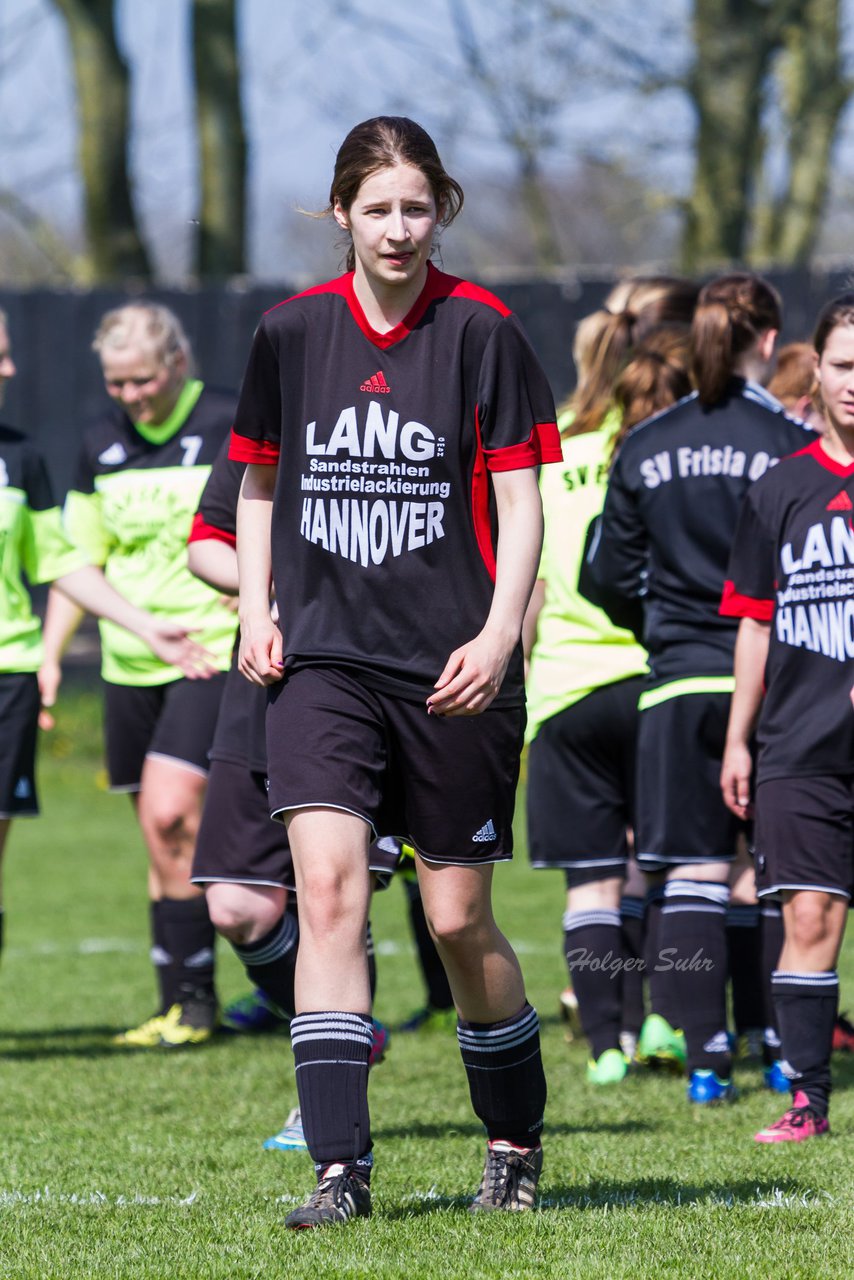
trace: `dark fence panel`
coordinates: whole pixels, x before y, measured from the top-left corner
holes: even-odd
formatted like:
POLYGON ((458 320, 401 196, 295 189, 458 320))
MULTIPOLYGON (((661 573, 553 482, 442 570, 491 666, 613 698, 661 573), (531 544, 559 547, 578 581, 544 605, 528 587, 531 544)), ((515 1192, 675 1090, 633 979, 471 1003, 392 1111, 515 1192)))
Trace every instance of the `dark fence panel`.
MULTIPOLYGON (((8 313, 18 375, 9 385, 2 419, 28 432, 46 454, 58 492, 65 492, 73 473, 81 425, 106 402, 97 361, 89 346, 100 317, 107 309, 139 295, 104 288, 85 292, 43 290, 14 292, 0 290, 0 307, 8 313)), ((294 291, 286 285, 238 289, 227 287, 186 290, 152 290, 148 295, 172 308, 185 324, 196 354, 200 375, 213 385, 238 388, 254 329, 262 313, 294 291)), ((600 306, 616 277, 568 278, 558 282, 542 281, 496 283, 489 286, 519 315, 548 373, 557 401, 562 400, 572 387, 574 374, 570 354, 575 324, 584 315, 600 306)), ((825 300, 848 287, 853 277, 849 271, 817 272, 769 272, 784 297, 786 318, 784 339, 808 337, 818 310, 825 300)))

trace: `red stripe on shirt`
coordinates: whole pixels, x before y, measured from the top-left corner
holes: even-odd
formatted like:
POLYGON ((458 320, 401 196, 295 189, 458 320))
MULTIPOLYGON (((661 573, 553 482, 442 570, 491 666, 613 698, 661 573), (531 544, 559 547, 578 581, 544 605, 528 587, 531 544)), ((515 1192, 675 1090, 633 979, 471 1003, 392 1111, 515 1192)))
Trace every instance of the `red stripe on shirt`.
POLYGON ((734 583, 728 579, 724 584, 722 599, 719 608, 719 614, 723 616, 736 617, 745 617, 764 622, 769 622, 773 619, 774 600, 758 599, 744 595, 736 591, 734 583))
POLYGON ((233 547, 236 547, 236 536, 232 533, 209 524, 204 520, 201 514, 197 512, 194 517, 190 533, 188 539, 188 543, 207 540, 219 540, 233 547))
POLYGON ((475 425, 477 449, 472 475, 471 489, 473 525, 478 548, 487 570, 494 583, 496 576, 496 560, 492 537, 492 530, 489 506, 489 483, 487 469, 487 460, 483 448, 478 414, 476 409, 475 414, 475 425))
POLYGON ((811 456, 824 468, 835 475, 848 477, 854 471, 854 462, 846 465, 830 457, 822 445, 821 440, 817 439, 810 445, 790 456, 792 457, 811 456))
POLYGON ((491 471, 506 471, 520 469, 555 462, 562 462, 563 458, 559 432, 555 423, 541 423, 534 425, 527 441, 511 446, 485 452, 487 468, 491 471))
POLYGON ((280 450, 278 446, 269 442, 253 440, 239 435, 232 431, 231 442, 229 448, 229 459, 250 464, 274 465, 278 463, 280 450))

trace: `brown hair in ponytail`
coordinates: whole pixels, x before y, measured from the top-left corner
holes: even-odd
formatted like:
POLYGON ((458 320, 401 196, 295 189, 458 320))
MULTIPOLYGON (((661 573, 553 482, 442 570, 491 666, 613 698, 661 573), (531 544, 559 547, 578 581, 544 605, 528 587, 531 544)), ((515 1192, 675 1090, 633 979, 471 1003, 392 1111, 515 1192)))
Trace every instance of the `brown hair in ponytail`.
POLYGON ((780 330, 782 319, 781 299, 773 286, 760 277, 749 273, 735 273, 712 280, 701 290, 692 324, 692 373, 701 403, 708 405, 715 404, 723 398, 729 381, 735 371, 737 359, 754 345, 761 335, 771 329, 780 330))
POLYGON ((607 415, 614 407, 614 385, 634 347, 662 325, 690 325, 700 287, 690 280, 678 277, 650 276, 621 282, 613 288, 606 301, 605 308, 583 319, 577 327, 574 354, 578 375, 578 386, 561 410, 574 413, 573 421, 563 432, 564 436, 574 436, 598 429, 607 415))
POLYGON ((614 442, 614 453, 618 449, 628 432, 641 421, 667 408, 691 392, 690 361, 690 332, 686 325, 665 325, 660 327, 634 349, 627 365, 618 379, 614 389, 614 403, 621 416, 621 426, 614 442))

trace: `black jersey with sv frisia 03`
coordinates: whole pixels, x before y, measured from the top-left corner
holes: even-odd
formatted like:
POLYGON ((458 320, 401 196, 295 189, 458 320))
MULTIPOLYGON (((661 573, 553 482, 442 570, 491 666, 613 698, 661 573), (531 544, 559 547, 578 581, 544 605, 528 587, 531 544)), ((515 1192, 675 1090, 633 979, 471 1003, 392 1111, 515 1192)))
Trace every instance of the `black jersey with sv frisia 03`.
POLYGON ((711 406, 702 405, 696 393, 634 429, 621 448, 611 476, 601 522, 591 553, 591 567, 598 581, 628 597, 644 596, 644 633, 653 679, 668 679, 698 673, 730 675, 737 623, 718 612, 733 531, 742 501, 750 486, 782 457, 802 448, 812 435, 802 424, 787 417, 780 406, 758 384, 732 377, 725 397, 711 406))
MULTIPOLYGON (((255 339, 234 428, 231 457, 252 463, 279 462, 271 546, 287 668, 327 661, 350 666, 375 687, 405 697, 425 698, 452 651, 480 632, 491 606, 495 569, 496 529, 489 472, 525 468, 561 458, 553 401, 547 380, 517 320, 493 295, 430 267, 424 289, 406 319, 385 334, 369 326, 347 275, 283 303, 264 317, 255 339)), ((518 647, 498 699, 506 704, 523 701, 522 657, 518 647)))
POLYGON ((757 732, 759 782, 783 777, 854 773, 854 716, 848 695, 854 680, 854 465, 846 467, 830 458, 818 441, 786 460, 748 492, 737 528, 720 612, 732 618, 750 617, 771 623, 765 694, 757 732))

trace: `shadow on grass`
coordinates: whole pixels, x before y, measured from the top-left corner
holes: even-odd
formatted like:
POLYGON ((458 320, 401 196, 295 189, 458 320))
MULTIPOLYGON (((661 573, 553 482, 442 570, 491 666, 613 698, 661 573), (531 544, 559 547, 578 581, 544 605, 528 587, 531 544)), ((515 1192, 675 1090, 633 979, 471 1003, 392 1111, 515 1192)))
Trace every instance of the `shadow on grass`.
MULTIPOLYGON (((372 1124, 373 1137, 384 1139, 401 1138, 446 1139, 450 1135, 483 1137, 484 1131, 482 1124, 473 1121, 469 1124, 443 1124, 412 1122, 398 1126, 377 1126, 372 1124)), ((659 1127, 646 1121, 633 1119, 619 1122, 596 1122, 585 1124, 575 1124, 548 1121, 548 1135, 575 1135, 584 1133, 623 1134, 648 1132, 659 1127)))
MULTIPOLYGON (((778 1178, 771 1182, 753 1179, 732 1182, 686 1183, 664 1178, 635 1181, 625 1183, 597 1181, 584 1186, 551 1185, 540 1199, 538 1209, 539 1214, 551 1214, 569 1209, 584 1211, 615 1208, 648 1209, 660 1207, 678 1209, 704 1205, 730 1207, 738 1205, 795 1207, 814 1203, 817 1197, 813 1190, 792 1179, 778 1178)), ((467 1209, 471 1196, 444 1196, 432 1190, 394 1207, 383 1206, 383 1217, 390 1219, 416 1218, 439 1211, 467 1209)))
MULTIPOLYGON (((113 1038, 127 1029, 124 1025, 91 1025, 33 1030, 16 1030, 0 1029, 0 1061, 34 1061, 59 1058, 129 1057, 153 1052, 151 1048, 117 1045, 112 1043, 113 1038)), ((223 1031, 217 1034, 214 1040, 204 1046, 205 1052, 210 1053, 241 1038, 233 1034, 223 1031)), ((161 1052, 176 1052, 165 1047, 161 1052)))

